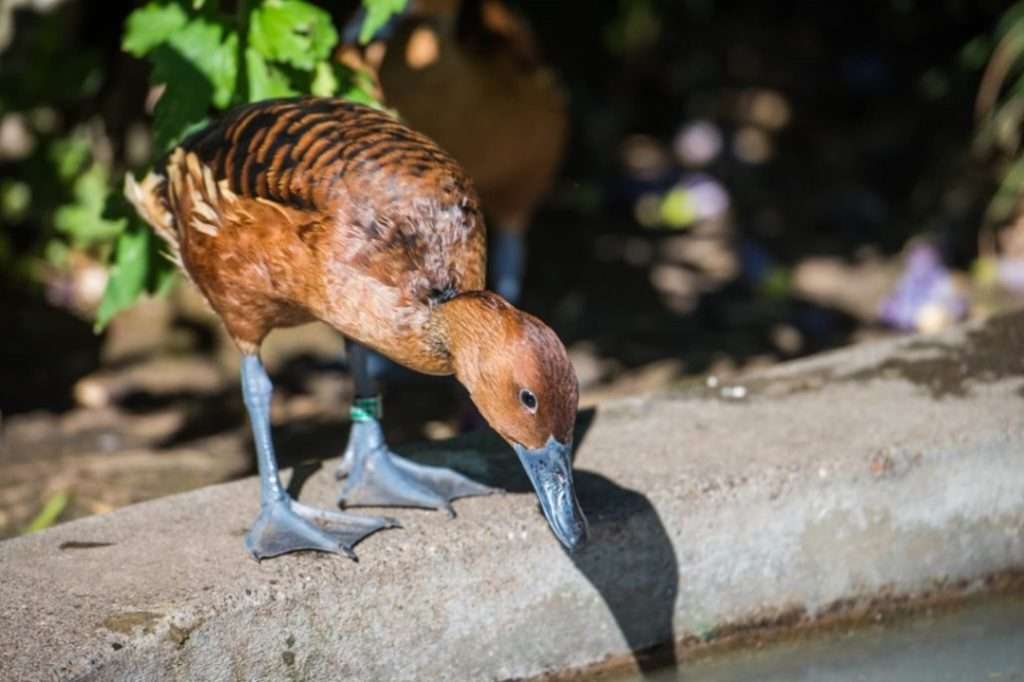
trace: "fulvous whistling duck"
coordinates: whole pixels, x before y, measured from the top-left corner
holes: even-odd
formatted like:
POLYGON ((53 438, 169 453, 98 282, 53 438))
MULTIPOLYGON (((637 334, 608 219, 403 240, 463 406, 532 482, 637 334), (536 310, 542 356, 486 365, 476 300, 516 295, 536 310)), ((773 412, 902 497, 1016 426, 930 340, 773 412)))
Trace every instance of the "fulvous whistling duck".
POLYGON ((492 493, 491 489, 450 470, 416 464, 390 452, 380 428, 380 395, 365 366, 370 349, 420 373, 454 376, 467 388, 480 413, 513 448, 529 476, 554 535, 570 550, 585 541, 586 522, 575 496, 570 457, 579 386, 563 345, 550 327, 484 288, 486 263, 484 223, 474 186, 451 157, 427 138, 381 112, 338 99, 310 97, 267 101, 241 106, 187 139, 140 182, 127 175, 125 193, 141 215, 167 243, 172 257, 208 300, 242 353, 241 384, 255 442, 261 486, 261 510, 244 543, 257 559, 305 549, 349 553, 360 538, 397 523, 393 520, 309 507, 291 499, 279 480, 269 421, 272 384, 258 356, 261 342, 272 329, 320 320, 341 332, 349 344, 356 388, 351 432, 341 467, 348 474, 338 501, 343 505, 392 505, 447 509, 454 498, 492 493))

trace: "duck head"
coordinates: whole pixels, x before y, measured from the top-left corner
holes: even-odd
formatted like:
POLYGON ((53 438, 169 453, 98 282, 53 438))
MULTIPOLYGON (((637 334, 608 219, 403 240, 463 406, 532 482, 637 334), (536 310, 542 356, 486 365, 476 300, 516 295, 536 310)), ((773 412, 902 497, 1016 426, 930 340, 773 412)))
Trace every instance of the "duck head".
POLYGON ((456 377, 468 390, 479 411, 495 431, 512 446, 532 482, 546 518, 554 534, 567 549, 574 550, 583 544, 587 535, 587 523, 575 495, 571 461, 573 432, 578 404, 578 382, 564 346, 554 332, 540 320, 517 309, 493 292, 479 291, 462 294, 439 306, 447 349, 452 359, 456 377))

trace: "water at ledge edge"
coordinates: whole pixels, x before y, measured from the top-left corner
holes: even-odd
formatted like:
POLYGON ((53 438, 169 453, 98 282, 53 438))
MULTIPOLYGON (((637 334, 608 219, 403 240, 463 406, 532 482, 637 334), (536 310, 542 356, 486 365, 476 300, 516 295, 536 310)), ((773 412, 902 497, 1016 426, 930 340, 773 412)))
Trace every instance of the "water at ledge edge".
POLYGON ((754 650, 742 650, 682 663, 679 668, 656 671, 643 678, 636 674, 623 676, 596 676, 594 682, 732 682, 749 681, 770 682, 1024 682, 1024 595, 989 599, 953 610, 898 621, 892 626, 881 625, 775 644, 754 650))

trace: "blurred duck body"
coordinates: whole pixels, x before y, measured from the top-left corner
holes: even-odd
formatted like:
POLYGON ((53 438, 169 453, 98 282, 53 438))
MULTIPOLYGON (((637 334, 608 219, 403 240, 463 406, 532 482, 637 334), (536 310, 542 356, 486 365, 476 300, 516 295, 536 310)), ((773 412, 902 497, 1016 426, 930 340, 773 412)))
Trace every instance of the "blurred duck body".
POLYGON ((387 43, 368 47, 364 62, 377 72, 384 100, 412 127, 428 135, 457 160, 474 181, 494 230, 490 278, 497 292, 514 303, 520 297, 525 266, 524 236, 537 206, 554 181, 563 154, 568 132, 568 104, 552 70, 542 62, 529 23, 502 0, 411 0, 404 14, 387 29, 387 43))
POLYGON ((347 477, 338 501, 343 505, 392 505, 447 509, 456 497, 487 494, 493 490, 454 472, 406 461, 387 449, 380 427, 380 397, 366 367, 370 348, 420 373, 453 374, 466 386, 481 413, 514 448, 531 478, 556 537, 572 548, 585 536, 585 523, 573 493, 569 453, 577 401, 576 380, 562 344, 548 327, 484 288, 485 246, 483 221, 472 184, 440 147, 381 112, 328 97, 268 101, 237 108, 172 151, 165 163, 139 183, 127 177, 125 195, 169 245, 170 254, 206 297, 243 354, 242 388, 253 431, 261 479, 261 513, 246 538, 246 546, 257 559, 302 549, 350 553, 353 545, 368 534, 397 524, 392 520, 308 507, 290 498, 280 483, 269 427, 271 384, 257 353, 270 330, 320 319, 348 339, 357 397, 352 410, 353 426, 339 473, 347 477))

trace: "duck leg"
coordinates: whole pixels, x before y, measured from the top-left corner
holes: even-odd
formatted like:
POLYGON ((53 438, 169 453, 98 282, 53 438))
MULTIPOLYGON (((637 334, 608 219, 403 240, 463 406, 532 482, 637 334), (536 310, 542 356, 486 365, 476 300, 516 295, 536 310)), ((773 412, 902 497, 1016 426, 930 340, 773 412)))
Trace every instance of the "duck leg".
POLYGON ((518 222, 508 222, 499 226, 495 232, 492 252, 493 256, 491 270, 491 274, 494 290, 509 302, 516 304, 521 296, 526 257, 524 229, 518 222))
POLYGON ((397 455, 388 449, 380 424, 380 399, 376 383, 368 368, 368 361, 371 351, 357 343, 348 341, 350 359, 356 390, 356 399, 351 410, 353 422, 348 443, 338 471, 338 478, 347 477, 339 496, 338 503, 342 506, 396 506, 433 508, 447 511, 450 516, 455 516, 451 501, 463 497, 492 494, 498 490, 483 485, 449 469, 416 464, 397 455))
POLYGON ((242 385, 244 401, 250 417, 256 450, 260 480, 261 507, 259 516, 245 538, 245 547, 257 560, 299 550, 316 550, 335 553, 343 553, 354 559, 352 547, 365 537, 380 529, 396 527, 400 524, 391 519, 359 516, 309 507, 292 499, 281 484, 271 437, 269 415, 272 385, 258 356, 245 354, 242 361, 242 385))

